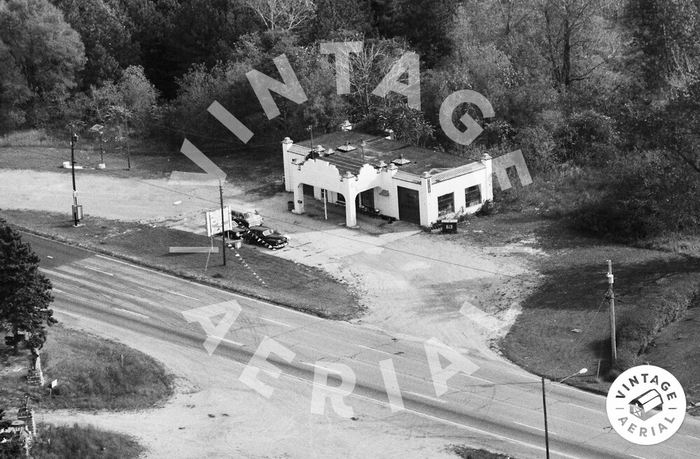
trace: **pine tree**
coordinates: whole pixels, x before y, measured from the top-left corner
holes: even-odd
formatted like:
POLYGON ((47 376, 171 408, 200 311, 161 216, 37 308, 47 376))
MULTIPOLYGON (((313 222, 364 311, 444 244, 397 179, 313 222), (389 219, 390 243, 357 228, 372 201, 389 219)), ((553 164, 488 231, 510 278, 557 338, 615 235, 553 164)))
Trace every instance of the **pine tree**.
POLYGON ((22 332, 26 332, 28 336, 27 343, 31 349, 41 349, 46 339, 46 327, 55 324, 56 320, 52 317, 53 311, 48 307, 53 300, 51 293, 52 283, 42 274, 38 270, 39 258, 32 250, 29 244, 21 241, 21 237, 19 233, 7 225, 5 221, 0 219, 0 327, 12 332, 15 338, 15 350, 17 346, 17 337, 22 332))

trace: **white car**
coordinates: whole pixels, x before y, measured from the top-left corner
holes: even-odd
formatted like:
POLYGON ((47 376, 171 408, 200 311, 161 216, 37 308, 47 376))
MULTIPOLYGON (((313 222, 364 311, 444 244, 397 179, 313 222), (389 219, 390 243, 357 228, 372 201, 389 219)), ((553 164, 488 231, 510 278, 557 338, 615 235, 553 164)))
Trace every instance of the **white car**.
POLYGON ((231 213, 232 218, 237 224, 247 226, 245 227, 261 226, 263 223, 263 219, 257 210, 251 210, 232 210, 231 213))

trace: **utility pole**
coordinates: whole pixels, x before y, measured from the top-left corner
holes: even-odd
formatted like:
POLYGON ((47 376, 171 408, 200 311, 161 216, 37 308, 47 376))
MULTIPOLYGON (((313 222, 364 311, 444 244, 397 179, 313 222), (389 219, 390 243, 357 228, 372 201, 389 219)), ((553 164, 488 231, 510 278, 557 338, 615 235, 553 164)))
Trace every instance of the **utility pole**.
POLYGON ((543 404, 544 422, 545 437, 546 453, 546 459, 550 458, 549 446, 548 431, 547 408, 546 404, 545 385, 545 380, 543 376, 541 377, 542 397, 543 404))
POLYGON ((220 202, 221 211, 222 227, 222 247, 223 261, 223 265, 226 266, 226 254, 225 231, 225 224, 224 213, 223 196, 222 183, 219 179, 220 202))
POLYGON ((611 358, 612 360, 611 365, 615 364, 617 359, 616 344, 616 329, 615 306, 615 301, 613 285, 614 283, 614 276, 612 272, 612 264, 611 260, 607 260, 608 266, 608 271, 606 275, 608 281, 609 287, 607 294, 607 297, 609 301, 610 325, 611 351, 611 358))
POLYGON ((79 208, 77 198, 76 184, 75 175, 75 167, 74 150, 75 144, 78 139, 78 135, 73 132, 71 134, 70 147, 71 145, 71 165, 72 179, 73 201, 72 211, 73 215, 74 223, 74 227, 79 227, 79 208))
POLYGON ((130 171, 131 168, 130 157, 129 136, 128 117, 127 119, 125 114, 125 142, 127 157, 127 166, 130 171))
POLYGON ((324 200, 324 217, 326 221, 328 219, 327 208, 327 190, 325 189, 321 189, 322 192, 324 200))
POLYGON ((313 148, 313 127, 314 126, 310 125, 305 129, 310 132, 310 147, 313 148))

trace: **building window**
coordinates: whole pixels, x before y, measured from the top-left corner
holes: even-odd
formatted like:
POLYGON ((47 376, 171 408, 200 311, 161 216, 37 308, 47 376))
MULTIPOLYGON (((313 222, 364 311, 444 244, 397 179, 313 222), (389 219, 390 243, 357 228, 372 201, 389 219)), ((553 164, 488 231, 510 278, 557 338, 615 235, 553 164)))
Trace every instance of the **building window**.
POLYGON ((438 212, 439 216, 454 212, 454 193, 450 193, 438 197, 438 212))
POLYGON ((475 185, 465 189, 465 199, 466 207, 470 207, 476 205, 481 204, 481 194, 479 185, 475 185))

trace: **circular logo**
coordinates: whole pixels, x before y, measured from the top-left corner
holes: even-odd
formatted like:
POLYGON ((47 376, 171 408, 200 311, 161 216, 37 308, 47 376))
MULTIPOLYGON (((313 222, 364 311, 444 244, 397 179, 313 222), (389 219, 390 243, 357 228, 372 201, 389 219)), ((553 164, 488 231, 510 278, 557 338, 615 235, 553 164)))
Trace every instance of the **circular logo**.
POLYGON ((686 398, 682 387, 676 378, 669 372, 659 367, 651 365, 641 365, 626 370, 615 379, 608 392, 606 403, 607 414, 613 428, 620 436, 633 443, 641 445, 653 445, 665 441, 678 431, 684 419, 686 410, 686 398))

